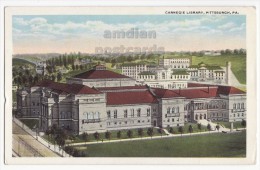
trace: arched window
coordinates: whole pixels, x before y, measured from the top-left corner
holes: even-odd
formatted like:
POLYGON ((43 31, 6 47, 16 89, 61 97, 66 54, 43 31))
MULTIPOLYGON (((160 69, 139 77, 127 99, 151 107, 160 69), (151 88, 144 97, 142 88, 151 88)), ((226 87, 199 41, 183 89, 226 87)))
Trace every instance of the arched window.
POLYGON ((169 115, 170 111, 170 107, 167 108, 167 112, 169 115))
POLYGON ((237 108, 238 109, 240 109, 240 103, 238 103, 237 108))
POLYGON ((244 109, 244 103, 241 104, 241 109, 244 109))
POLYGON ((236 104, 234 102, 233 107, 233 109, 236 109, 236 104))
POLYGON ((176 108, 172 107, 172 113, 175 113, 175 109, 176 108))

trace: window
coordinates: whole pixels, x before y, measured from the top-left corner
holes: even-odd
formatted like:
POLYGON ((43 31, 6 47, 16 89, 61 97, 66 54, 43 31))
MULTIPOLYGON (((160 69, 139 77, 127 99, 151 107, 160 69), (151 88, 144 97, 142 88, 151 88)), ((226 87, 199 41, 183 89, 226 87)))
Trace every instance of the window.
POLYGON ((137 109, 137 117, 140 117, 141 113, 141 109, 139 109, 141 108, 137 109))
POLYGON ((124 118, 127 118, 127 110, 124 110, 124 118))
POLYGON ((165 118, 167 118, 167 114, 165 114, 165 118))
POLYGON ((170 107, 168 107, 167 110, 167 114, 170 114, 170 107))
POLYGON ((150 113, 151 111, 149 107, 147 110, 147 116, 150 116, 150 113))
POLYGON ((172 119, 172 122, 174 122, 174 119, 172 119))
POLYGON ((176 108, 176 113, 179 113, 179 107, 176 108))
POLYGON ((109 111, 107 111, 107 118, 110 119, 111 117, 111 112, 109 111))
POLYGON ((238 109, 240 109, 240 103, 238 103, 237 108, 238 109))
POLYGON ((233 104, 233 109, 236 109, 236 104, 233 104))
POLYGON ((114 118, 117 118, 117 110, 114 110, 114 118))
POLYGON ((241 109, 244 109, 244 103, 241 104, 241 109))
POLYGON ((172 111, 172 113, 175 113, 175 108, 173 106, 172 111))
POLYGON ((131 109, 131 117, 134 117, 134 109, 131 109))

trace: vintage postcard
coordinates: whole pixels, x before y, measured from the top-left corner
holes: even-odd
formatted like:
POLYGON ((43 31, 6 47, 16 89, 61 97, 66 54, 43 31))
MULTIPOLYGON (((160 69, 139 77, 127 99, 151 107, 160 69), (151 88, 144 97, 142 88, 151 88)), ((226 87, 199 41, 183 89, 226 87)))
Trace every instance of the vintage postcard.
POLYGON ((5 160, 7 164, 177 164, 254 164, 256 155, 256 12, 254 7, 237 7, 232 7, 9 7, 5 8, 5 95, 6 99, 5 116, 5 160))

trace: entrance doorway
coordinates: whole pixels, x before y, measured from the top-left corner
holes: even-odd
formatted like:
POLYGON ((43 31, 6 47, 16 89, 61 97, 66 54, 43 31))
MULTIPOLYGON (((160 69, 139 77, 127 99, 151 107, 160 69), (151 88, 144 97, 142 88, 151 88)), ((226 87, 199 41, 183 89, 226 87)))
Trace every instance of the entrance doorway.
POLYGON ((154 120, 153 125, 155 128, 157 125, 156 120, 154 120))

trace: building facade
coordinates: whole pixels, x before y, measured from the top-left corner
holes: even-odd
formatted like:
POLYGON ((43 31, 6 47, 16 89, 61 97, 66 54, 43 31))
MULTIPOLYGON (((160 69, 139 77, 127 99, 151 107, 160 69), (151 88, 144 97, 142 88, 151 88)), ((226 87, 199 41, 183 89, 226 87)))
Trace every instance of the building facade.
MULTIPOLYGON (((35 118, 39 119, 39 130, 44 131, 55 124, 76 134, 80 134, 86 132, 91 133, 112 130, 153 127, 183 126, 185 122, 196 122, 201 119, 207 119, 232 122, 246 119, 246 93, 236 88, 229 86, 223 86, 199 84, 188 84, 187 88, 183 89, 174 89, 172 90, 159 88, 155 88, 148 86, 137 86, 133 85, 125 86, 119 85, 115 83, 116 86, 108 86, 106 81, 104 86, 98 85, 89 87, 78 81, 66 83, 59 83, 46 80, 26 89, 18 90, 17 95, 17 116, 35 118)), ((109 71, 103 69, 103 73, 111 76, 109 71)), ((94 71, 92 69, 84 74, 87 75, 94 71)), ((104 77, 100 76, 101 81, 105 81, 104 77)), ((117 73, 112 73, 117 75, 121 79, 117 73)), ((97 82, 99 81, 96 76, 97 82)))

